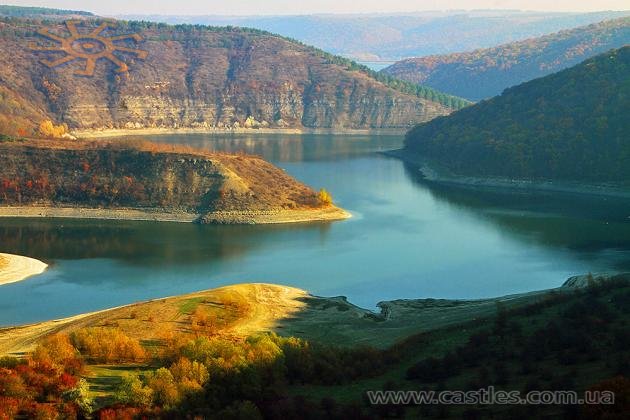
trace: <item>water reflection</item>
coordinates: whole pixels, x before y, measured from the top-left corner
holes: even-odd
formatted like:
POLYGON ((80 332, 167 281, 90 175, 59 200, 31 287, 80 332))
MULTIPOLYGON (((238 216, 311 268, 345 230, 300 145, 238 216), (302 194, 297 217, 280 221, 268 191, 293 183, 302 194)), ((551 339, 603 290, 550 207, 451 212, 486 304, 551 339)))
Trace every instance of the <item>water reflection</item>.
MULTIPOLYGON (((346 135, 278 134, 219 134, 175 134, 151 136, 151 141, 190 146, 210 151, 237 153, 243 152, 248 154, 260 156, 272 162, 303 162, 327 160, 343 160, 373 152, 389 150, 401 147, 401 136, 346 135)), ((124 139, 133 139, 146 140, 144 136, 128 136, 124 139)))
POLYGON ((67 220, 7 219, 0 226, 0 235, 3 252, 26 255, 45 260, 68 259, 73 260, 97 258, 106 258, 122 260, 128 264, 145 265, 185 265, 218 260, 237 259, 247 252, 282 240, 288 236, 297 235, 317 239, 324 244, 331 223, 312 223, 258 226, 225 225, 221 226, 171 223, 139 222, 120 222, 110 223, 102 221, 80 220, 67 220))
POLYGON ((462 186, 441 184, 425 180, 415 166, 404 163, 405 173, 410 180, 420 187, 428 190, 433 197, 455 208, 475 215, 480 219, 497 225, 504 232, 512 235, 519 240, 534 244, 574 251, 579 258, 584 260, 609 259, 616 270, 630 270, 630 199, 624 198, 541 191, 513 191, 502 189, 472 188, 462 186))
POLYGON ((28 255, 54 263, 49 271, 29 280, 0 287, 0 325, 37 321, 120 305, 135 301, 190 292, 240 282, 269 282, 292 285, 323 296, 344 295, 359 306, 372 307, 379 301, 400 298, 479 298, 556 287, 568 276, 591 271, 630 270, 630 206, 627 200, 539 193, 509 193, 498 191, 478 191, 426 183, 412 167, 374 152, 401 147, 402 138, 392 136, 172 135, 151 137, 155 140, 220 151, 240 151, 264 156, 304 183, 331 190, 337 202, 356 216, 347 221, 324 224, 253 226, 203 226, 173 223, 20 219, 0 219, 0 247, 2 251, 28 255))

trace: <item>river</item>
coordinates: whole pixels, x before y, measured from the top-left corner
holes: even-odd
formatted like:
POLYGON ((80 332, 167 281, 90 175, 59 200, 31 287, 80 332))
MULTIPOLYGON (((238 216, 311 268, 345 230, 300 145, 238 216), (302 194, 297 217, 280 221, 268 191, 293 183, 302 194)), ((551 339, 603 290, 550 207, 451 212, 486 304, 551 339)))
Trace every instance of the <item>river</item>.
POLYGON ((273 226, 206 226, 171 223, 100 221, 56 219, 0 219, 0 250, 41 259, 51 265, 45 273, 25 281, 0 287, 0 325, 21 324, 72 315, 147 299, 180 294, 239 282, 265 282, 292 285, 322 296, 343 295, 357 305, 373 309, 378 301, 402 298, 481 298, 555 287, 573 274, 630 270, 630 201, 622 199, 564 194, 469 190, 458 187, 442 187, 425 183, 414 168, 377 152, 401 147, 401 136, 336 135, 184 135, 151 136, 152 140, 190 145, 207 149, 258 154, 275 163, 300 180, 316 188, 324 187, 331 191, 337 204, 353 213, 353 218, 342 222, 273 226))

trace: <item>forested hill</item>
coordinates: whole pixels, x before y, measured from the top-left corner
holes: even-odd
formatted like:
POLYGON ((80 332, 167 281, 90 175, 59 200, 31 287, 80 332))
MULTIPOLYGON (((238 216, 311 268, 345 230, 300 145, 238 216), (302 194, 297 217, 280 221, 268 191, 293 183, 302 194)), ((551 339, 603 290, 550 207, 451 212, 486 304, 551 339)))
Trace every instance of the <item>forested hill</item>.
POLYGON ((94 16, 92 13, 84 11, 67 10, 41 7, 29 7, 5 5, 0 5, 0 16, 15 17, 54 17, 83 16, 85 17, 90 16, 94 16))
POLYGON ((623 17, 544 36, 506 44, 492 48, 480 49, 470 52, 430 56, 402 60, 383 70, 382 73, 415 83, 421 83, 441 91, 476 101, 498 95, 506 88, 564 69, 612 48, 619 48, 630 43, 630 17, 623 17))
POLYGON ((506 90, 502 95, 467 108, 453 114, 416 127, 407 134, 404 151, 409 158, 431 162, 448 169, 457 175, 480 177, 501 177, 525 179, 568 180, 595 182, 620 182, 626 185, 630 184, 630 119, 627 114, 630 109, 630 45, 597 56, 569 69, 506 90))
POLYGON ((272 128, 361 129, 408 128, 414 124, 447 114, 465 105, 466 101, 376 74, 348 60, 264 31, 243 28, 182 25, 172 26, 158 23, 115 21, 86 18, 67 27, 59 20, 0 18, 0 133, 30 135, 45 120, 66 124, 72 129, 150 128, 272 128), (72 43, 69 51, 41 51, 45 48, 57 48, 75 27, 78 34, 86 34, 108 24, 96 40, 82 39, 82 44, 72 43), (101 52, 110 36, 116 49, 112 56, 99 58, 91 67, 81 55, 91 57, 101 52), (42 29, 49 30, 54 38, 38 35, 42 29), (134 34, 135 38, 120 38, 127 34, 134 34))

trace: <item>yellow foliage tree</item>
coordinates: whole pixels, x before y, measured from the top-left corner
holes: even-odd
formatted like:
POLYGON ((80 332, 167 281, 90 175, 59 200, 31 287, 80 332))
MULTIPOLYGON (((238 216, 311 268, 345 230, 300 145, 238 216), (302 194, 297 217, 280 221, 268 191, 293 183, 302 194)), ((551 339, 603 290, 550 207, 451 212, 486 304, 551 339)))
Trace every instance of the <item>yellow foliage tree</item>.
POLYGON ((327 206, 332 204, 333 198, 332 200, 332 195, 325 189, 321 188, 318 194, 318 200, 321 206, 322 205, 327 206))
POLYGON ((68 128, 66 124, 56 125, 50 120, 45 120, 40 123, 39 132, 42 136, 52 138, 59 138, 63 137, 63 135, 67 133, 68 128))
POLYGON ((196 361, 192 361, 181 356, 178 361, 172 364, 169 369, 174 379, 178 384, 193 383, 199 388, 207 382, 209 378, 209 373, 207 368, 203 364, 196 361))
POLYGON ((121 362, 135 362, 145 360, 146 354, 138 340, 128 337, 122 330, 100 327, 92 327, 79 330, 72 333, 71 338, 73 344, 84 356, 95 361, 104 363, 121 362))
POLYGON ((61 365, 67 361, 78 357, 78 353, 72 344, 68 335, 64 334, 56 334, 49 337, 40 344, 31 355, 31 360, 36 363, 49 363, 55 365, 61 365))
POLYGON ((147 387, 152 390, 153 398, 154 402, 168 409, 169 408, 175 406, 180 401, 181 395, 178 389, 173 376, 169 370, 165 368, 160 368, 153 373, 147 375, 147 387))

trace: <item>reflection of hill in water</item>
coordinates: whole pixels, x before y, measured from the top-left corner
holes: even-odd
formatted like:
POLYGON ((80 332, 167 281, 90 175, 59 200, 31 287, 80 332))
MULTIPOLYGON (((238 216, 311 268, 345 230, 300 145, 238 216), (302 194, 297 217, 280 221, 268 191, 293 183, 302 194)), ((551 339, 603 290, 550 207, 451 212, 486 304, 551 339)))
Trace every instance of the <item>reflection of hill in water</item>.
MULTIPOLYGON (((298 135, 276 134, 239 134, 198 134, 166 135, 151 137, 152 141, 178 144, 200 148, 205 150, 232 153, 243 153, 257 155, 274 162, 295 162, 321 160, 333 160, 346 159, 350 157, 364 155, 371 152, 388 150, 397 148, 402 145, 402 136, 346 135, 298 135)), ((137 138, 146 139, 145 137, 127 137, 131 139, 137 138)))
POLYGON ((621 198, 563 193, 514 191, 495 189, 472 188, 460 186, 439 184, 426 181, 414 166, 405 164, 405 171, 409 179, 425 188, 437 199, 460 210, 464 210, 482 220, 498 225, 503 233, 507 233, 522 241, 554 248, 562 248, 576 253, 578 258, 586 260, 607 259, 620 270, 630 270, 630 200, 621 198))
POLYGON ((171 265, 196 263, 239 258, 251 250, 281 242, 285 235, 291 235, 298 231, 308 237, 323 240, 329 227, 329 223, 249 226, 230 225, 222 226, 169 223, 137 222, 109 222, 78 220, 47 219, 43 220, 27 219, 5 219, 0 227, 0 235, 3 252, 26 255, 46 260, 57 259, 72 259, 105 258, 120 259, 132 264, 171 265))

